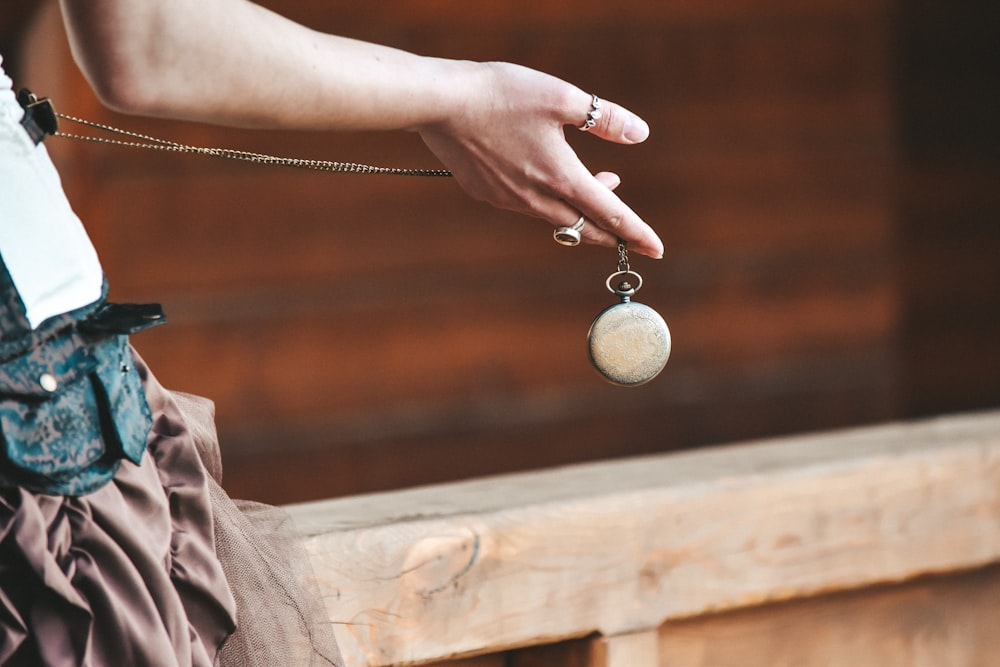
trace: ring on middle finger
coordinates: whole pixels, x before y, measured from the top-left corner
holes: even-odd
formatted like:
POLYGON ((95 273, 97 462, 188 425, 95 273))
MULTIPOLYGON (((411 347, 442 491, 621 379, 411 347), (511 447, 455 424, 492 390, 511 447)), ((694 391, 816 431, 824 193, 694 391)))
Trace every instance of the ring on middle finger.
POLYGON ((556 242, 562 245, 570 247, 575 246, 580 244, 582 238, 580 233, 584 224, 585 216, 580 216, 576 222, 571 226, 565 226, 558 228, 553 232, 553 236, 556 242))

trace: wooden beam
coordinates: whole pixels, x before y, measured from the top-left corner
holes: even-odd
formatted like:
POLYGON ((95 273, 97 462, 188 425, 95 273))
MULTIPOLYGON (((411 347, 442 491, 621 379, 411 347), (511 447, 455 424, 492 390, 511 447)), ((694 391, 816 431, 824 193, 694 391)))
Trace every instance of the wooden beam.
POLYGON ((350 666, 415 664, 598 633, 609 637, 654 628, 668 620, 976 566, 1000 561, 1000 411, 794 437, 665 455, 599 463, 292 506, 288 508, 304 535, 340 645, 350 666))

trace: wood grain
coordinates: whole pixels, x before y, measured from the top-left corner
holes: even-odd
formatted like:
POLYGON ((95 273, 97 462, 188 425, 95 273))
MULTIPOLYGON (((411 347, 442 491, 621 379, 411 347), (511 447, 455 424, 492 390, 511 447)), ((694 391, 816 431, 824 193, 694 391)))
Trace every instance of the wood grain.
POLYGON ((1000 413, 985 413, 557 469, 290 507, 307 543, 342 648, 353 666, 407 664, 598 633, 608 636, 653 630, 664 621, 989 564, 1000 556, 1000 413))

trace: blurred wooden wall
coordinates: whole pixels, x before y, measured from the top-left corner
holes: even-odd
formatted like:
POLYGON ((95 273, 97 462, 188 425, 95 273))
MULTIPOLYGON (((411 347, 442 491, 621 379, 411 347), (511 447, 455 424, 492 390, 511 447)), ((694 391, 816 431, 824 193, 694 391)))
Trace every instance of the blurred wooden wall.
MULTIPOLYGON (((672 328, 675 349, 665 372, 647 386, 625 390, 604 384, 588 365, 584 338, 593 316, 613 301, 603 282, 617 264, 612 249, 564 249, 552 243, 549 225, 489 208, 466 198, 451 180, 325 174, 52 140, 72 200, 99 247, 116 300, 160 300, 171 322, 134 340, 165 385, 215 398, 230 493, 273 502, 311 499, 585 460, 696 446, 741 438, 886 420, 914 410, 986 404, 1000 396, 997 379, 969 362, 947 377, 933 371, 933 342, 949 338, 947 323, 922 321, 925 311, 947 314, 949 295, 928 301, 923 270, 949 275, 945 250, 966 249, 995 277, 995 254, 980 258, 982 235, 997 248, 995 218, 967 227, 961 242, 940 244, 951 228, 936 219, 973 171, 982 179, 979 202, 996 212, 995 172, 938 169, 934 153, 914 168, 905 147, 909 97, 899 94, 897 73, 913 61, 899 28, 934 24, 888 2, 763 0, 578 2, 474 3, 440 0, 358 3, 288 0, 271 6, 314 27, 438 56, 514 61, 552 73, 634 109, 650 122, 653 136, 641 147, 614 146, 570 130, 569 139, 592 168, 621 173, 620 194, 659 230, 667 245, 665 260, 633 260, 646 283, 637 300, 657 307, 672 328), (979 386, 965 387, 963 371, 978 372, 979 386)), ((17 61, 20 82, 54 98, 60 110, 174 140, 295 156, 413 167, 437 166, 414 135, 253 133, 116 116, 98 107, 60 42, 56 12, 47 5, 28 36, 32 57, 17 61)), ((965 303, 975 335, 983 318, 997 331, 997 309, 977 320, 975 303, 965 303)), ((309 90, 289 104, 308 104, 309 90)))
POLYGON ((903 288, 907 296, 901 339, 901 353, 906 360, 900 382, 907 411, 916 414, 990 407, 1000 405, 1000 48, 996 47, 1000 26, 1000 3, 990 0, 958 0, 954 2, 910 2, 899 23, 899 40, 900 184, 901 256, 904 262, 903 288))

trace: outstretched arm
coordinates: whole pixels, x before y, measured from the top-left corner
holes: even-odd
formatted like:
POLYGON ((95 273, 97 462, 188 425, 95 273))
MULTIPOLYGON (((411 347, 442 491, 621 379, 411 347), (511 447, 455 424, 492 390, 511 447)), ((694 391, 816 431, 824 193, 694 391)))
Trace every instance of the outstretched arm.
MULTIPOLYGON (((503 208, 546 219, 555 226, 572 225, 581 214, 586 217, 584 240, 611 246, 620 236, 632 250, 654 257, 662 256, 662 243, 650 227, 612 192, 619 178, 611 173, 591 174, 565 140, 566 126, 581 126, 591 105, 591 95, 555 77, 507 63, 480 63, 425 57, 392 48, 314 31, 245 0, 60 0, 75 57, 97 94, 111 107, 124 112, 247 127, 323 130, 414 129, 471 196, 503 208)), ((605 101, 597 125, 589 131, 603 139, 627 144, 644 140, 649 131, 641 119, 618 105, 605 101)))

